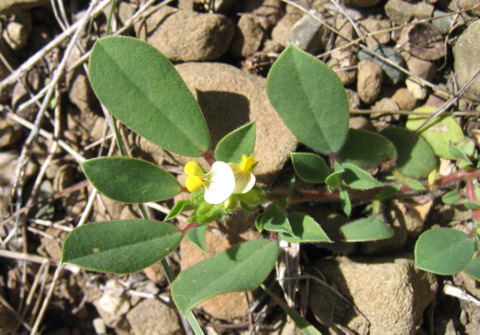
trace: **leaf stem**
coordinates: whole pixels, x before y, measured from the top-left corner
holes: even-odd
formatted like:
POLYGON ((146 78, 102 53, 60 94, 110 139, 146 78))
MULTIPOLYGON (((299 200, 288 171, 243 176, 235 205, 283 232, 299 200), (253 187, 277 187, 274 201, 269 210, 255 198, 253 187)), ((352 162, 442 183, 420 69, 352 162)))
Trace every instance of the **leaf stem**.
POLYGON ((212 156, 208 151, 204 151, 203 153, 202 151, 202 155, 210 166, 215 162, 215 160, 212 156))

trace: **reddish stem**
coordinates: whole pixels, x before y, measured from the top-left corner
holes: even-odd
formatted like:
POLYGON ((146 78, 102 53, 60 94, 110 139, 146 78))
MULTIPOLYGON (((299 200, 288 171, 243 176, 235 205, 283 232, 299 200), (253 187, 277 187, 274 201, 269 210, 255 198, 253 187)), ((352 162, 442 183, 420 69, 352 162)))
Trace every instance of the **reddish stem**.
POLYGON ((204 151, 203 153, 202 151, 202 155, 209 165, 212 166, 215 161, 215 160, 212 156, 208 151, 204 151))
MULTIPOLYGON (((471 179, 466 181, 466 188, 467 200, 473 202, 477 202, 477 201, 474 188, 473 179, 472 181, 471 179)), ((472 212, 475 222, 480 222, 480 213, 479 209, 472 209, 472 212)))
POLYGON ((180 228, 180 232, 184 234, 189 230, 195 227, 199 226, 199 224, 195 222, 188 224, 185 228, 181 229, 180 228))

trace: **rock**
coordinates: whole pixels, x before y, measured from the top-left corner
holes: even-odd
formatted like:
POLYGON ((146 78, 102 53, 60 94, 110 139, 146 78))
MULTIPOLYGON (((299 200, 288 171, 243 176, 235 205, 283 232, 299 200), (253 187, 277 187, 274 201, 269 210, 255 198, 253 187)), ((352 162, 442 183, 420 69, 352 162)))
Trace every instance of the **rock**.
POLYGON ((19 140, 22 134, 22 130, 21 127, 8 117, 5 113, 0 113, 0 149, 5 147, 10 146, 19 140))
POLYGON ((370 7, 377 5, 379 2, 380 4, 380 0, 346 0, 345 3, 346 6, 353 7, 359 7, 363 8, 370 7))
POLYGON ((294 24, 291 30, 288 44, 293 44, 303 50, 312 54, 317 54, 324 50, 330 35, 330 31, 319 21, 325 21, 324 17, 321 14, 314 10, 310 10, 308 14, 304 14, 303 17, 294 24))
POLYGON ((284 15, 273 29, 271 35, 273 40, 277 43, 285 47, 287 47, 289 43, 290 39, 290 33, 292 28, 296 21, 297 21, 302 17, 296 13, 291 13, 284 15))
POLYGON ((256 120, 256 144, 254 154, 258 162, 255 173, 260 184, 267 185, 272 182, 285 163, 290 157, 290 152, 295 150, 298 142, 285 125, 268 100, 265 87, 265 79, 244 72, 230 65, 217 63, 185 63, 177 66, 178 71, 198 101, 206 119, 211 138, 211 149, 213 149, 221 138, 235 129, 251 121, 256 120))
POLYGON ((399 83, 404 78, 404 74, 399 70, 385 62, 379 58, 368 52, 369 50, 385 58, 397 65, 402 66, 404 62, 401 56, 394 48, 388 46, 380 45, 369 47, 367 51, 363 49, 358 53, 358 60, 365 60, 373 62, 380 66, 386 75, 384 79, 387 83, 395 85, 399 83))
POLYGON ((244 1, 244 12, 248 12, 251 11, 253 15, 255 15, 261 24, 263 29, 266 31, 271 31, 271 30, 283 16, 282 1, 280 0, 263 0, 258 7, 250 10, 248 9, 249 5, 249 1, 244 1))
MULTIPOLYGON (((330 20, 328 20, 328 23, 333 26, 335 23, 335 28, 339 33, 335 38, 334 47, 339 48, 350 43, 349 40, 354 40, 357 36, 357 34, 351 23, 345 18, 339 17, 333 22, 330 20)), ((345 51, 348 50, 356 52, 359 50, 355 45, 350 45, 349 47, 341 49, 345 51)))
POLYGON ((360 106, 361 101, 357 92, 351 89, 347 88, 345 90, 347 97, 349 108, 351 110, 358 109, 360 106))
POLYGON ((415 99, 420 100, 424 100, 427 96, 428 92, 427 88, 408 78, 405 82, 408 90, 415 99))
POLYGON ((366 42, 367 46, 371 46, 388 44, 390 41, 390 32, 385 32, 378 34, 374 33, 380 31, 385 30, 391 27, 390 20, 379 20, 372 17, 369 17, 359 22, 360 29, 365 35, 369 34, 371 35, 366 37, 366 42))
POLYGON ((127 318, 135 335, 151 335, 155 334, 160 335, 168 335, 172 334, 177 335, 183 334, 182 327, 181 329, 177 312, 165 304, 157 300, 151 299, 144 299, 128 312, 127 318))
POLYGON ((368 119, 362 116, 358 116, 356 117, 350 117, 349 122, 349 129, 365 129, 369 127, 369 124, 368 119))
POLYGON ((409 111, 413 110, 416 106, 417 101, 408 90, 407 88, 398 88, 400 89, 396 90, 392 97, 392 98, 396 103, 400 109, 401 110, 405 110, 409 111))
POLYGON ((408 52, 413 56, 424 60, 431 61, 438 60, 445 56, 444 38, 434 25, 427 23, 405 26, 402 30, 400 38, 397 42, 397 45, 404 50, 408 52))
POLYGON ((358 62, 356 55, 352 51, 344 50, 336 50, 331 53, 331 57, 327 63, 327 64, 338 76, 342 82, 343 85, 346 86, 351 84, 355 81, 357 73, 356 66, 358 62))
POLYGON ((6 28, 2 31, 2 36, 11 49, 15 51, 23 49, 27 44, 29 35, 32 28, 32 19, 29 13, 23 13, 15 16, 14 20, 7 23, 6 28))
POLYGON ((362 61, 358 64, 357 87, 357 91, 360 98, 363 102, 369 104, 373 103, 379 95, 381 91, 383 79, 383 74, 382 70, 379 65, 372 62, 366 61, 362 61))
POLYGON ((2 0, 0 3, 0 14, 7 15, 20 13, 25 11, 31 8, 42 6, 50 4, 50 0, 2 0))
POLYGON ((230 47, 230 52, 234 57, 239 58, 245 58, 251 56, 258 51, 262 43, 265 34, 259 20, 256 16, 249 14, 245 14, 241 16, 236 28, 235 36, 232 43, 230 47))
MULTIPOLYGON (((480 45, 478 42, 478 38, 480 35, 480 20, 476 20, 469 25, 462 33, 453 47, 454 63, 454 68, 459 88, 462 88, 480 69, 480 45)), ((478 100, 480 99, 480 81, 478 78, 466 92, 466 95, 478 100)))
POLYGON ((392 112, 400 110, 394 99, 386 97, 384 97, 371 106, 371 109, 375 111, 385 111, 392 112))
POLYGON ((338 289, 339 293, 354 305, 358 309, 358 313, 329 288, 316 282, 312 282, 311 295, 309 301, 311 309, 318 321, 337 330, 336 324, 353 333, 368 333, 373 335, 388 334, 414 334, 422 321, 423 310, 434 300, 437 284, 434 274, 415 269, 413 260, 402 257, 371 257, 355 257, 351 259, 344 257, 339 257, 333 260, 318 260, 314 265, 324 275, 325 281, 338 289), (370 323, 370 327, 359 313, 363 315, 370 323))
POLYGON ((446 15, 449 13, 438 10, 436 10, 432 13, 434 17, 439 17, 436 19, 432 20, 432 24, 438 29, 441 34, 447 34, 454 26, 459 25, 463 25, 465 21, 464 20, 461 15, 446 15))
POLYGON ((234 36, 234 27, 231 21, 223 15, 219 14, 207 13, 202 14, 191 11, 181 11, 175 12, 170 7, 159 11, 147 19, 145 27, 137 26, 137 35, 155 47, 169 59, 176 62, 199 61, 211 61, 219 58, 227 51, 234 36))
POLYGON ((408 22, 413 18, 423 19, 424 18, 428 18, 432 16, 434 8, 434 6, 426 2, 412 2, 401 0, 388 0, 385 6, 385 13, 395 24, 402 25, 408 22))
POLYGON ((415 75, 428 81, 431 81, 434 77, 437 71, 437 69, 434 63, 429 61, 418 58, 405 51, 404 50, 401 54, 405 61, 410 72, 411 72, 415 75))

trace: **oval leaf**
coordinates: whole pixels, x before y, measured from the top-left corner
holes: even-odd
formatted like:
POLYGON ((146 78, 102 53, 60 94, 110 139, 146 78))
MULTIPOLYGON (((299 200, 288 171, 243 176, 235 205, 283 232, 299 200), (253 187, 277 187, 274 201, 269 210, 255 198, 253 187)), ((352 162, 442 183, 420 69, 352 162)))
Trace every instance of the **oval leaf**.
POLYGON ((434 171, 437 162, 435 155, 432 149, 425 139, 415 133, 400 127, 389 127, 382 130, 380 134, 384 136, 392 142, 396 147, 398 156, 397 161, 397 165, 400 171, 406 176, 416 178, 426 178, 433 169, 434 171))
POLYGON ((288 219, 284 212, 276 205, 272 203, 265 211, 265 212, 258 216, 255 221, 255 225, 260 232, 264 230, 275 232, 281 232, 286 233, 292 235, 294 234, 291 227, 288 219))
POLYGON ((477 257, 473 259, 464 270, 465 273, 472 277, 476 280, 480 282, 480 258, 478 257, 477 257))
POLYGON ((215 156, 216 160, 227 162, 240 163, 243 155, 252 156, 254 150, 256 139, 256 123, 253 121, 231 132, 221 139, 215 149, 215 156))
POLYGON ((172 284, 171 294, 176 305, 183 314, 187 313, 196 305, 214 296, 222 293, 238 291, 246 291, 251 290, 259 286, 265 279, 272 269, 278 256, 279 250, 278 243, 261 239, 246 242, 236 245, 181 272, 177 278, 172 284))
POLYGON ((109 198, 122 202, 129 203, 139 203, 152 202, 173 197, 180 192, 181 186, 174 177, 154 164, 142 160, 124 157, 102 157, 85 161, 82 165, 85 174, 94 187, 109 198))
POLYGON ((290 45, 277 60, 272 67, 267 78, 267 93, 271 103, 286 125, 299 140, 311 148, 323 154, 339 151, 345 141, 348 129, 349 107, 344 87, 335 72, 319 60, 294 46, 290 45))
POLYGON ((145 42, 130 37, 110 36, 98 40, 93 47, 89 64, 89 76, 93 89, 100 100, 118 119, 137 133, 154 143, 168 150, 187 156, 201 156, 202 152, 208 150, 210 141, 204 117, 195 99, 172 64, 156 49, 145 42))
POLYGON ((415 263, 416 267, 424 270, 443 275, 447 275, 454 274, 464 269, 470 262, 474 254, 475 248, 473 240, 468 237, 466 233, 450 228, 439 228, 429 230, 421 234, 416 243, 415 248, 415 263))
MULTIPOLYGON (((462 140, 464 136, 461 128, 457 121, 452 116, 446 115, 442 115, 424 126, 417 132, 429 143, 436 155, 444 158, 453 160, 454 156, 449 151, 450 146, 462 140)), ((408 117, 405 127, 408 129, 413 131, 421 125, 426 120, 428 116, 411 114, 408 117)), ((414 112, 423 113, 434 113, 437 109, 433 107, 421 107, 414 110, 414 112)))
POLYGON ((372 241, 384 239, 387 239, 393 236, 394 232, 390 227, 388 227, 381 216, 372 216, 360 219, 346 224, 341 227, 340 230, 343 234, 348 242, 355 242, 372 241))
POLYGON ((187 231, 186 234, 187 239, 205 253, 207 253, 205 235, 208 227, 205 223, 204 225, 200 225, 192 228, 187 231))
POLYGON ((383 164, 396 159, 397 155, 397 152, 393 143, 383 136, 379 134, 364 130, 358 129, 350 129, 348 133, 346 141, 338 153, 338 157, 341 162, 354 164, 363 169, 375 168, 383 164))
POLYGON ((132 273, 143 269, 161 260, 176 248, 183 236, 176 227, 162 222, 137 219, 91 223, 75 229, 68 235, 63 245, 62 258, 62 263, 72 264, 89 270, 113 273, 132 273))
POLYGON ((291 243, 312 242, 332 242, 317 222, 311 217, 305 214, 301 213, 293 213, 288 216, 288 219, 292 228, 294 236, 287 234, 283 233, 279 233, 279 237, 286 241, 291 243))
POLYGON ((323 183, 329 174, 329 170, 327 165, 324 159, 320 156, 315 154, 309 153, 291 153, 291 158, 292 162, 295 172, 300 179, 308 183, 323 183))

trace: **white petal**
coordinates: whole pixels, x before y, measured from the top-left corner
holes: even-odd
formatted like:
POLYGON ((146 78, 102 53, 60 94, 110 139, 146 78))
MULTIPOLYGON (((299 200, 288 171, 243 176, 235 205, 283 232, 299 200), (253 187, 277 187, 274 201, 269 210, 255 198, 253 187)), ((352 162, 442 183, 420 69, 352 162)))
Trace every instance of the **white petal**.
POLYGON ((235 178, 232 170, 230 166, 224 162, 218 161, 213 163, 211 171, 208 173, 210 182, 206 185, 204 197, 205 201, 211 204, 219 204, 223 202, 228 199, 231 195, 235 187, 235 178))
POLYGON ((252 189, 255 184, 256 180, 256 177, 251 173, 240 173, 236 175, 236 181, 235 188, 233 192, 235 194, 243 194, 248 192, 252 189))

